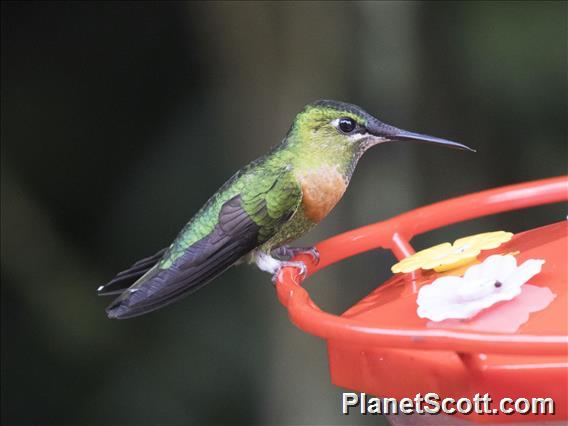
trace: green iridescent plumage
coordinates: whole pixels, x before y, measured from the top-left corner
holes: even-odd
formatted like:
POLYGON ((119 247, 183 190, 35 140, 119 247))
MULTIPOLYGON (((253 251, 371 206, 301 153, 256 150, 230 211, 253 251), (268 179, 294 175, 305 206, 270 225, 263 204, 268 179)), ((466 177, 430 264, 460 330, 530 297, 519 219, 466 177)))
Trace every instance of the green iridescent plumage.
MULTIPOLYGON (((343 139, 334 129, 326 129, 319 135, 315 132, 320 124, 328 122, 337 116, 337 108, 314 105, 309 105, 297 116, 285 140, 267 155, 247 165, 227 181, 184 228, 160 263, 160 268, 167 268, 182 254, 185 249, 211 232, 216 224, 222 204, 238 194, 242 196, 245 210, 260 227, 259 244, 263 245, 270 240, 271 245, 264 247, 268 249, 301 236, 315 225, 302 214, 293 215, 300 206, 302 195, 296 176, 297 173, 318 167, 326 162, 339 167, 347 180, 351 177, 352 170, 351 163, 357 159, 357 145, 348 146, 333 139, 343 139), (279 229, 288 218, 292 219, 283 232, 278 233, 279 229), (257 204, 262 201, 266 201, 266 212, 257 204)), ((364 125, 364 118, 344 109, 341 116, 350 117, 364 125)))
POLYGON ((381 122, 357 106, 335 101, 318 101, 305 107, 296 117, 285 139, 265 156, 247 165, 227 181, 207 202, 184 227, 171 245, 152 256, 136 263, 129 269, 120 273, 108 284, 99 288, 99 294, 123 293, 106 309, 110 318, 127 318, 143 314, 162 307, 203 286, 232 265, 244 259, 255 263, 263 270, 276 274, 281 267, 289 265, 305 268, 302 263, 279 260, 272 256, 273 250, 303 235, 327 215, 341 197, 362 154, 371 146, 392 140, 410 140, 442 144, 464 149, 462 144, 404 131, 381 122))
POLYGON ((250 164, 238 172, 215 194, 183 229, 160 262, 159 267, 163 269, 168 268, 190 246, 212 232, 217 223, 219 214, 224 203, 237 195, 241 195, 243 208, 250 217, 259 227, 258 244, 262 245, 275 235, 281 223, 290 218, 297 209, 301 200, 301 191, 288 165, 288 154, 281 152, 260 159, 250 164))

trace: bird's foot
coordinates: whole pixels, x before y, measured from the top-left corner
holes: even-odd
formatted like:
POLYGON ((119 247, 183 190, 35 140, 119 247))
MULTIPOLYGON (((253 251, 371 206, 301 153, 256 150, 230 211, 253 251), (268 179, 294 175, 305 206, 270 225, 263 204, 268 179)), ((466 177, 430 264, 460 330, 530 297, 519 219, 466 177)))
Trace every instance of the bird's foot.
POLYGON ((259 269, 272 274, 272 281, 275 285, 280 272, 282 268, 287 267, 294 267, 299 269, 299 275, 304 279, 307 273, 307 267, 304 262, 300 261, 279 260, 266 253, 262 252, 257 252, 255 256, 255 262, 259 269))
POLYGON ((306 277, 307 273, 307 267, 304 262, 300 261, 280 261, 280 265, 278 269, 273 273, 272 280, 272 284, 276 285, 279 274, 282 268, 287 267, 294 267, 299 269, 299 274, 302 280, 306 277))
POLYGON ((285 245, 272 251, 272 255, 288 260, 298 255, 304 254, 312 257, 313 263, 317 265, 320 259, 320 254, 316 247, 292 247, 285 245))

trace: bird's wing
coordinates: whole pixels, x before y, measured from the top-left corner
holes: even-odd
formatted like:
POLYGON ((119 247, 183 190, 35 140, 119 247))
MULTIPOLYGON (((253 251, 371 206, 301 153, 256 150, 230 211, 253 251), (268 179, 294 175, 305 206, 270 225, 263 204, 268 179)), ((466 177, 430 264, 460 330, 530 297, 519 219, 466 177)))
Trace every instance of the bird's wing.
POLYGON ((287 170, 261 179, 250 179, 244 182, 239 193, 223 203, 218 216, 218 220, 212 231, 186 248, 172 260, 175 254, 176 241, 159 262, 112 303, 107 309, 107 313, 110 318, 128 318, 144 314, 162 307, 173 302, 186 295, 199 289, 251 251, 271 238, 283 223, 290 219, 300 204, 302 196, 300 186, 287 170))

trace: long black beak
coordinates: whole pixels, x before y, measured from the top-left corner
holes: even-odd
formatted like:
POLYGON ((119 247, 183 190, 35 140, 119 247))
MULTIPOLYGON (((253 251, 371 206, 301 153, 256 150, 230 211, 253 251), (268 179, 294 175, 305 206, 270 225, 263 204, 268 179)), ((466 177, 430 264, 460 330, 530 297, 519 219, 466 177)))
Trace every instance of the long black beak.
POLYGON ((465 145, 452 141, 431 136, 416 133, 397 129, 398 130, 395 134, 391 136, 392 140, 421 142, 424 143, 444 145, 448 147, 458 149, 471 151, 476 152, 477 151, 465 145))
POLYGON ((407 141, 443 145, 452 148, 476 152, 475 150, 465 145, 452 141, 431 136, 425 135, 403 130, 383 123, 375 119, 377 121, 371 121, 367 126, 369 132, 376 136, 387 140, 388 141, 407 141))

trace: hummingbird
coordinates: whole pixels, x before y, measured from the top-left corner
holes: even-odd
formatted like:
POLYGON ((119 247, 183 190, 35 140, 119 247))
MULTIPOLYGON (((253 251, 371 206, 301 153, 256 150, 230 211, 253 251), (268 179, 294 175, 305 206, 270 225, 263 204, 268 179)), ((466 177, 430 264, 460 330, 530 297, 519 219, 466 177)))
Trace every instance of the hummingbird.
POLYGON ((234 174, 203 206, 182 229, 170 245, 151 256, 134 263, 130 268, 117 274, 110 282, 97 288, 98 295, 121 294, 105 309, 109 318, 122 319, 139 316, 168 305, 204 286, 233 265, 244 262, 253 263, 276 278, 281 268, 290 266, 298 268, 301 274, 306 274, 305 262, 290 259, 300 253, 308 253, 317 261, 320 257, 316 249, 291 247, 289 243, 305 234, 326 217, 345 193, 357 164, 364 153, 373 146, 392 141, 405 141, 435 144, 465 150, 475 151, 460 143, 403 130, 382 122, 356 105, 332 100, 319 100, 305 106, 296 116, 285 138, 265 155, 253 161, 234 174))

